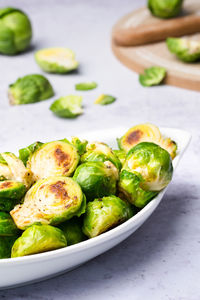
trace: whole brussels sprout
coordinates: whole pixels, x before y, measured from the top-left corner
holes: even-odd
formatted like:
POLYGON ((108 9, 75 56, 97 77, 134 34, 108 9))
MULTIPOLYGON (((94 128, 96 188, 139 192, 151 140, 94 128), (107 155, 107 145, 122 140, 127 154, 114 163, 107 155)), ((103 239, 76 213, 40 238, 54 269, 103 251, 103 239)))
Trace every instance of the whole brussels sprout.
POLYGON ((68 176, 72 175, 78 164, 80 157, 77 150, 75 146, 66 141, 54 141, 52 142, 46 143, 38 147, 30 156, 27 162, 27 167, 32 171, 34 180, 42 179, 50 176, 54 176, 61 175, 68 176))
POLYGON ((143 180, 139 183, 141 188, 147 191, 159 191, 168 185, 172 178, 173 170, 172 161, 170 156, 168 152, 164 149, 157 145, 153 143, 144 142, 137 145, 130 150, 127 154, 126 160, 123 169, 124 169, 133 173, 140 174, 143 180))
POLYGON ((80 218, 75 217, 71 219, 63 223, 62 223, 58 226, 63 232, 66 238, 68 246, 76 244, 81 242, 85 240, 86 238, 82 231, 82 222, 80 219, 80 218))
POLYGON ((148 7, 153 15, 160 18, 170 18, 175 17, 180 13, 182 6, 183 0, 148 0, 148 7))
POLYGON ((199 41, 182 38, 168 38, 166 41, 167 46, 170 52, 174 54, 181 60, 185 62, 193 62, 200 61, 200 43, 199 41))
POLYGON ((103 162, 108 161, 112 162, 115 166, 116 168, 120 170, 122 166, 120 161, 109 146, 104 143, 98 142, 92 142, 94 143, 89 143, 86 148, 86 153, 82 155, 81 160, 82 162, 91 161, 99 161, 103 162))
POLYGON ((34 103, 42 101, 47 99, 53 96, 54 94, 53 88, 47 78, 46 79, 43 75, 37 74, 30 74, 32 75, 27 75, 21 78, 17 79, 17 81, 9 86, 8 95, 10 100, 10 104, 13 105, 18 105, 34 103))
POLYGON ((8 55, 12 55, 23 51, 29 47, 32 36, 32 30, 30 21, 27 15, 19 9, 7 7, 8 8, 1 8, 0 11, 0 53, 6 54, 8 55))
POLYGON ((10 210, 14 208, 14 207, 24 195, 26 191, 26 187, 20 182, 9 180, 3 180, 5 181, 0 181, 0 210, 3 211, 9 212, 10 210))
POLYGON ((75 53, 71 50, 67 48, 45 48, 47 49, 42 49, 36 52, 35 57, 36 62, 37 62, 41 69, 45 71, 45 72, 54 73, 65 73, 69 72, 78 68, 78 63, 75 58, 75 53))
POLYGON ((143 182, 143 178, 138 174, 133 173, 126 170, 122 170, 120 174, 120 179, 118 185, 119 190, 125 197, 130 203, 139 208, 142 208, 151 200, 158 194, 158 192, 150 191, 146 191, 140 187, 141 183, 143 182))
POLYGON ((93 200, 98 197, 101 197, 111 195, 116 193, 116 183, 118 179, 119 174, 117 169, 111 162, 107 161, 105 162, 88 162, 84 163, 79 166, 78 167, 75 172, 73 178, 78 182, 86 196, 87 200, 93 200))
POLYGON ((97 236, 106 231, 120 224, 127 220, 133 216, 133 212, 129 204, 128 204, 116 196, 113 195, 108 197, 104 197, 101 199, 95 199, 94 201, 87 204, 86 213, 84 216, 83 227, 83 232, 90 238, 97 236))
POLYGON ((12 258, 17 257, 29 255, 39 253, 45 252, 62 248, 67 246, 67 242, 63 232, 58 228, 48 225, 33 225, 24 231, 21 237, 18 238, 15 242, 12 248, 11 256, 12 258))
POLYGON ((0 236, 0 259, 10 258, 11 256, 11 250, 13 245, 15 241, 18 237, 18 235, 16 236, 0 236))
POLYGON ((12 153, 8 152, 3 152, 5 153, 1 153, 1 155, 5 161, 7 163, 0 163, 0 177, 4 177, 5 179, 17 181, 23 183, 28 189, 30 186, 33 182, 33 178, 31 170, 25 167, 22 161, 18 158, 12 153))
POLYGON ((23 204, 17 205, 10 213, 14 221, 18 228, 23 230, 30 226, 34 224, 47 224, 56 225, 69 219, 75 216, 79 216, 85 212, 86 200, 84 195, 79 185, 72 178, 61 176, 52 176, 42 180, 38 180, 28 191, 25 196, 23 204))
POLYGON ((20 158, 26 167, 26 165, 27 161, 32 153, 36 151, 39 147, 43 145, 43 143, 42 143, 38 141, 39 142, 35 142, 28 146, 24 148, 20 149, 19 150, 19 160, 20 158))
POLYGON ((69 96, 62 97, 56 100, 51 104, 50 109, 53 113, 59 117, 64 118, 74 118, 83 113, 82 104, 82 97, 77 95, 67 95, 69 96))
POLYGON ((0 212, 0 237, 3 236, 13 236, 18 234, 19 232, 19 230, 15 224, 13 220, 9 214, 5 212, 0 212))

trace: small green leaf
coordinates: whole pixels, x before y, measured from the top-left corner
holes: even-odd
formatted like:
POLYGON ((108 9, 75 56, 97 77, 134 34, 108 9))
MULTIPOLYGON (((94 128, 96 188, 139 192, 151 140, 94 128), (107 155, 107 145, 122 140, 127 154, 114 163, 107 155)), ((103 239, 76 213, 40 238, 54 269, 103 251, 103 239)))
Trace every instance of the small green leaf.
POLYGON ((147 87, 149 86, 158 85, 162 82, 166 75, 166 71, 165 68, 157 66, 154 66, 144 70, 144 74, 140 74, 139 77, 139 81, 141 84, 142 85, 147 87))
POLYGON ((97 104, 103 105, 107 105, 113 103, 116 99, 116 98, 110 95, 107 95, 103 94, 101 95, 96 99, 94 103, 97 104))
POLYGON ((97 83, 95 82, 81 82, 83 83, 79 83, 75 85, 75 89, 77 90, 84 91, 95 89, 97 87, 97 83))

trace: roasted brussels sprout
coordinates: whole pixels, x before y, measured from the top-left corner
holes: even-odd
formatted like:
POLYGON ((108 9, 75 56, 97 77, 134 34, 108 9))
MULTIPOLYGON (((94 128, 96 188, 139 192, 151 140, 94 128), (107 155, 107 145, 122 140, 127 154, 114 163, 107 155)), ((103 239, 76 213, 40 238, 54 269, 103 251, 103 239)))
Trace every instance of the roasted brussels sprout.
POLYGON ((164 149, 157 145, 153 143, 144 142, 137 145, 130 150, 127 154, 125 164, 122 168, 133 173, 140 174, 142 179, 140 183, 141 188, 147 191, 159 191, 168 185, 172 178, 173 168, 171 158, 168 152, 164 149))
POLYGON ((151 200, 158 194, 158 192, 150 191, 146 191, 140 187, 141 183, 143 182, 143 178, 137 173, 133 173, 126 170, 122 170, 120 174, 120 179, 118 185, 119 190, 125 197, 130 203, 134 204, 137 208, 142 208, 151 200))
POLYGON ((65 221, 75 216, 79 216, 85 212, 85 204, 86 200, 79 185, 71 178, 62 176, 52 176, 42 180, 38 180, 28 191, 25 196, 23 204, 17 205, 10 213, 14 221, 18 228, 23 230, 30 226, 34 224, 48 224, 55 225, 65 221))
POLYGON ((19 233, 19 229, 18 229, 10 215, 8 213, 0 211, 0 237, 3 236, 14 236, 18 234, 19 233))
POLYGON ((33 182, 32 174, 31 170, 25 167, 22 161, 18 158, 12 153, 8 152, 4 152, 6 153, 1 153, 1 155, 6 162, 6 164, 3 163, 2 165, 0 162, 0 177, 4 177, 4 179, 12 180, 21 182, 22 183, 28 188, 33 182))
POLYGON ((31 74, 18 79, 17 81, 9 86, 8 97, 9 95, 10 103, 11 105, 15 105, 28 104, 42 101, 47 99, 53 96, 54 92, 52 87, 49 81, 43 75, 35 74, 31 74))
POLYGON ((157 17, 167 19, 165 18, 170 18, 175 17, 180 13, 183 1, 184 0, 148 0, 148 7, 153 15, 157 17))
POLYGON ((78 151, 79 155, 83 155, 86 151, 86 147, 88 143, 88 141, 86 140, 81 140, 77 137, 72 137, 71 143, 75 146, 78 151))
POLYGON ((75 170, 78 163, 80 157, 77 150, 75 146, 71 144, 67 141, 55 141, 43 144, 34 151, 30 156, 27 162, 27 167, 31 169, 33 176, 34 180, 42 179, 49 176, 59 175, 70 176, 75 170))
POLYGON ((34 225, 24 231, 21 237, 18 238, 15 242, 12 248, 11 258, 29 255, 39 253, 46 252, 52 250, 54 250, 65 247, 67 246, 67 242, 64 233, 58 228, 48 225, 34 225))
POLYGON ((11 250, 13 245, 15 241, 18 237, 18 235, 16 236, 0 236, 0 259, 10 258, 11 256, 11 250))
POLYGON ((81 160, 82 162, 91 161, 99 161, 103 162, 108 161, 112 162, 115 166, 116 168, 120 170, 122 166, 120 161, 109 146, 104 143, 98 142, 92 142, 94 143, 89 143, 86 148, 86 153, 82 155, 81 160))
POLYGON ((140 74, 139 77, 139 81, 143 86, 147 87, 155 85, 159 85, 164 79, 166 75, 166 71, 165 68, 157 66, 153 66, 153 67, 148 68, 144 70, 144 74, 140 74))
POLYGON ((80 219, 80 218, 75 217, 71 219, 63 223, 62 223, 58 226, 63 232, 66 238, 68 246, 79 243, 85 240, 86 238, 86 237, 82 231, 82 222, 80 219))
POLYGON ((84 91, 95 89, 97 87, 97 83, 95 82, 81 82, 83 83, 79 83, 75 85, 75 89, 77 90, 84 91))
POLYGON ((120 149, 125 151, 126 152, 127 152, 133 147, 138 144, 142 142, 152 142, 159 145, 170 153, 172 160, 176 155, 177 147, 176 143, 169 138, 163 138, 158 127, 152 124, 146 123, 147 124, 143 124, 137 125, 129 129, 121 138, 117 139, 118 145, 120 149))
POLYGON ((107 162, 88 162, 84 163, 79 166, 78 167, 75 172, 73 178, 78 182, 86 196, 87 200, 93 200, 98 197, 101 197, 110 195, 115 194, 116 190, 116 183, 118 179, 119 174, 117 168, 109 161, 105 161, 107 162))
POLYGON ((69 96, 62 97, 54 101, 50 107, 50 110, 56 115, 63 118, 74 118, 83 113, 82 104, 82 98, 81 96, 73 95, 67 95, 69 96))
POLYGON ((113 153, 117 156, 121 163, 121 165, 123 165, 125 161, 126 156, 126 152, 123 150, 113 150, 113 153))
POLYGON ((78 68, 78 63, 75 58, 75 53, 71 50, 67 48, 45 48, 47 49, 42 49, 36 52, 35 55, 35 59, 38 64, 42 70, 46 72, 53 73, 65 73, 69 72, 78 68))
POLYGON ((127 220, 133 216, 133 212, 129 204, 128 204, 119 198, 113 195, 109 196, 98 199, 93 200, 95 201, 87 203, 86 213, 84 216, 83 228, 83 232, 90 238, 92 238, 120 224, 127 220))
POLYGON ((97 104, 103 105, 107 105, 112 103, 116 101, 116 97, 114 97, 110 95, 101 94, 95 101, 94 103, 97 104))
POLYGON ((20 158, 23 162, 25 166, 27 162, 27 161, 32 153, 36 151, 39 147, 43 145, 43 143, 42 143, 38 141, 39 142, 35 142, 28 146, 19 150, 19 160, 20 158))
POLYGON ((170 52, 174 54, 181 60, 185 62, 191 62, 200 61, 200 41, 182 38, 168 38, 166 41, 167 46, 170 52))
POLYGON ((32 34, 32 30, 30 21, 28 17, 25 13, 20 10, 15 8, 8 7, 6 8, 1 8, 0 11, 0 53, 2 53, 8 55, 12 55, 23 51, 28 48, 29 45, 31 40, 32 34))

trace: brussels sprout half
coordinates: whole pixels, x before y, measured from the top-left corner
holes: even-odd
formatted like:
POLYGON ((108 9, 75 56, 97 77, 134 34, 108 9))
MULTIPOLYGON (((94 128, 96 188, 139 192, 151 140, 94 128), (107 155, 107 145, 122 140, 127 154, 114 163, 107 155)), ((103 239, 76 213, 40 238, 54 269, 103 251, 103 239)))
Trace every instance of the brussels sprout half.
POLYGON ((15 241, 18 237, 18 235, 14 236, 0 236, 0 259, 4 259, 12 257, 11 256, 11 250, 13 245, 15 241))
POLYGON ((69 72, 78 68, 78 63, 75 58, 75 53, 71 50, 67 48, 45 48, 47 49, 42 49, 36 52, 35 55, 35 59, 38 64, 42 70, 46 72, 53 73, 65 73, 69 72))
POLYGON ((63 223, 62 223, 58 226, 63 232, 66 238, 68 246, 79 243, 85 240, 86 238, 86 237, 82 231, 82 220, 80 220, 80 218, 75 217, 71 219, 63 223))
POLYGON ((157 17, 162 18, 170 18, 175 17, 180 13, 183 1, 184 0, 148 0, 148 7, 152 14, 157 17))
POLYGON ((25 13, 18 9, 7 7, 8 8, 4 8, 0 9, 0 53, 8 55, 12 55, 23 51, 28 48, 29 45, 32 37, 32 30, 30 21, 28 17, 25 13))
POLYGON ((19 233, 19 229, 18 229, 10 215, 11 214, 9 214, 5 212, 0 211, 0 236, 13 236, 18 234, 19 233))
POLYGON ((111 162, 107 161, 105 162, 86 162, 80 165, 76 170, 74 174, 73 178, 78 182, 86 196, 87 200, 93 200, 98 197, 101 197, 111 195, 116 193, 116 183, 118 179, 119 173, 117 169, 111 162))
POLYGON ((171 180, 172 179, 173 169, 171 157, 167 151, 159 146, 153 143, 144 142, 137 145, 130 150, 127 154, 126 161, 123 168, 124 169, 133 173, 140 174, 143 180, 139 183, 141 188, 147 191, 159 191, 166 187, 171 180))
POLYGON ((91 161, 99 161, 103 162, 108 161, 112 162, 115 166, 116 168, 120 170, 122 166, 120 161, 109 146, 104 143, 98 142, 95 142, 87 144, 86 151, 86 153, 81 156, 81 160, 82 162, 91 161))
POLYGON ((62 97, 54 101, 50 107, 50 110, 56 115, 63 118, 74 118, 83 113, 82 104, 82 98, 81 96, 73 95, 67 95, 69 96, 62 97))
POLYGON ((139 81, 143 86, 147 87, 155 85, 159 85, 164 79, 166 75, 166 71, 165 68, 157 66, 153 66, 153 67, 148 68, 144 70, 144 74, 140 74, 139 77, 139 81))
POLYGON ((120 172, 120 177, 118 185, 119 190, 125 197, 129 202, 139 208, 142 208, 159 193, 157 192, 147 191, 143 190, 140 186, 143 180, 141 176, 138 174, 133 173, 126 170, 122 170, 121 174, 120 172))
POLYGON ((174 54, 181 60, 185 62, 192 62, 199 61, 200 59, 200 41, 193 40, 181 38, 168 38, 166 41, 167 46, 170 52, 174 54))
POLYGON ((94 201, 87 204, 86 213, 84 216, 83 228, 83 232, 90 238, 97 236, 106 231, 120 224, 127 220, 133 216, 133 212, 129 204, 128 204, 116 196, 113 195, 108 197, 104 197, 100 199, 95 199, 94 201))
POLYGON ((34 224, 50 224, 55 225, 65 221, 75 216, 79 216, 86 211, 85 210, 86 200, 79 185, 71 178, 62 176, 52 176, 42 180, 38 180, 29 190, 26 194, 24 200, 23 204, 15 206, 15 207, 10 213, 14 221, 18 228, 23 230, 30 226, 34 224))
POLYGON ((46 143, 42 145, 31 154, 27 162, 27 167, 31 169, 33 176, 35 180, 42 179, 49 176, 60 175, 68 176, 72 175, 78 164, 80 157, 77 150, 75 146, 66 141, 54 141, 52 142, 46 143))
POLYGON ((12 105, 16 105, 27 104, 38 102, 45 100, 53 96, 54 94, 53 88, 47 78, 46 79, 43 75, 37 74, 30 74, 32 75, 27 75, 21 78, 17 79, 17 81, 9 86, 8 95, 10 100, 10 104, 12 105))
POLYGON ((65 247, 67 246, 67 242, 64 233, 58 228, 48 225, 34 225, 24 231, 21 237, 18 238, 15 242, 12 248, 11 258, 29 255, 39 253, 46 252, 52 250, 54 250, 65 247))
POLYGON ((43 145, 43 143, 38 141, 39 142, 35 142, 28 146, 24 148, 20 149, 19 150, 19 160, 20 158, 23 162, 25 166, 27 162, 27 161, 32 153, 36 151, 36 150, 40 148, 39 147, 43 145))

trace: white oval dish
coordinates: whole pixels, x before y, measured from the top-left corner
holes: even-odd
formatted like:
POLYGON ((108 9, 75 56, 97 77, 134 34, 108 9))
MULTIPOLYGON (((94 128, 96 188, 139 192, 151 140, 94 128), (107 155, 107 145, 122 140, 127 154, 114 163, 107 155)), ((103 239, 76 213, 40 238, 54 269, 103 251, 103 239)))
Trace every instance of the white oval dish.
MULTIPOLYGON (((4 259, 0 260, 0 289, 17 286, 42 280, 70 270, 80 265, 113 247, 125 239, 140 227, 152 213, 156 208, 160 202, 167 188, 166 188, 143 209, 129 220, 113 229, 99 236, 72 246, 44 253, 11 259, 4 259)), ((173 161, 174 170, 176 169, 181 157, 189 144, 191 136, 188 132, 182 130, 170 128, 160 128, 162 134, 171 138, 177 142, 178 146, 178 154, 173 161)), ((116 137, 122 136, 127 130, 127 128, 116 128, 107 130, 95 131, 88 133, 79 135, 80 138, 84 138, 90 141, 102 141, 108 144, 112 147, 116 148, 116 137)))

